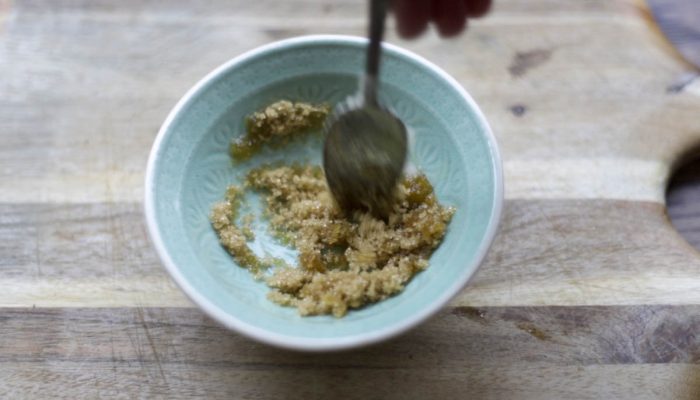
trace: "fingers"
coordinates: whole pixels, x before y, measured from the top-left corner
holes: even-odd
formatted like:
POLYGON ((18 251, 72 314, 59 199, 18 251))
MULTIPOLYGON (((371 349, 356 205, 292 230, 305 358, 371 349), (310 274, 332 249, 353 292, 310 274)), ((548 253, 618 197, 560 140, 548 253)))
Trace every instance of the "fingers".
POLYGON ((476 18, 484 16, 490 9, 492 1, 490 0, 463 0, 466 10, 467 17, 476 18))
POLYGON ((397 29, 399 34, 406 38, 411 38, 420 35, 427 27, 431 11, 430 4, 430 0, 393 0, 392 5, 397 21, 397 29))
POLYGON ((412 38, 424 33, 430 21, 434 22, 438 31, 441 36, 453 36, 464 30, 467 24, 467 18, 476 18, 485 15, 491 8, 492 0, 392 0, 391 4, 397 21, 397 30, 400 36, 407 38, 412 38))
POLYGON ((435 23, 438 31, 441 36, 453 36, 461 32, 466 27, 466 7, 464 2, 459 0, 432 0, 431 17, 435 23))

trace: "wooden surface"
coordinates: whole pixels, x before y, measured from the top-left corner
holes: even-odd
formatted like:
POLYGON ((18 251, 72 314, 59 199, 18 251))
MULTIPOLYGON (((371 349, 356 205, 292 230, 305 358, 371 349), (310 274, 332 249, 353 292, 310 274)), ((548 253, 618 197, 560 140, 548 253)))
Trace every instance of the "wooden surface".
POLYGON ((654 27, 646 7, 637 0, 496 0, 494 12, 486 19, 472 23, 468 34, 455 40, 442 41, 432 33, 414 42, 400 41, 392 31, 387 39, 425 56, 455 76, 475 98, 491 122, 502 149, 506 179, 506 202, 501 230, 489 256, 468 287, 438 316, 411 332, 385 344, 338 354, 303 354, 276 350, 223 330, 190 304, 166 275, 148 241, 141 210, 143 174, 147 155, 159 126, 178 98, 205 73, 241 52, 280 38, 313 33, 364 34, 364 5, 356 0, 211 1, 0 0, 0 393, 10 398, 138 398, 285 398, 666 399, 700 399, 700 255, 671 227, 665 205, 665 188, 671 172, 700 144, 700 81, 654 27))

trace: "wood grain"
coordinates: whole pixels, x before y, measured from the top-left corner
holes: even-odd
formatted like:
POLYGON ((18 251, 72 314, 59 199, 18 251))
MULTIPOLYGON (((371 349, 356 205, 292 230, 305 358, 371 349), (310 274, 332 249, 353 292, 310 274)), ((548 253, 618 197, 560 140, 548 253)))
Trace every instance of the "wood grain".
POLYGON ((515 364, 536 363, 558 365, 693 363, 700 361, 700 306, 639 306, 545 307, 454 307, 441 313, 423 326, 395 340, 363 349, 331 354, 315 354, 299 353, 256 344, 248 339, 228 332, 194 308, 2 308, 4 346, 0 361, 42 362, 47 354, 57 361, 110 361, 114 360, 205 364, 228 363, 285 368, 317 362, 346 368, 361 364, 369 368, 388 368, 401 366, 399 360, 412 356, 404 367, 413 368, 439 363, 446 368, 469 365, 496 366, 508 363, 515 364), (460 358, 447 357, 451 351, 460 351, 460 358), (210 341, 217 341, 219 346, 212 346, 210 341), (69 354, 61 348, 70 348, 69 354))
MULTIPOLYGON (((300 1, 294 6, 300 15, 324 15, 320 22, 312 24, 289 18, 289 7, 271 7, 218 1, 199 6, 128 2, 116 10, 105 2, 17 2, 9 16, 6 33, 0 38, 0 70, 6 78, 0 84, 0 163, 0 192, 9 202, 40 201, 139 201, 142 194, 140 183, 148 151, 161 121, 178 98, 202 75, 235 55, 269 41, 300 34, 327 32, 363 34, 363 7, 355 2, 300 1)), ((491 17, 474 23, 469 35, 458 41, 444 41, 431 34, 415 42, 399 41, 392 32, 388 39, 429 58, 452 74, 474 95, 490 119, 503 150, 510 196, 529 198, 541 196, 566 197, 568 188, 594 187, 593 196, 661 201, 669 165, 680 151, 699 141, 700 123, 695 116, 700 97, 687 90, 672 94, 664 91, 687 71, 686 65, 668 56, 664 49, 650 44, 656 38, 633 5, 623 2, 591 1, 585 6, 569 6, 557 1, 534 2, 502 1, 491 17), (515 77, 509 70, 520 54, 549 53, 547 60, 515 77), (541 174, 556 170, 548 160, 580 166, 569 170, 600 171, 587 178, 572 174, 541 174), (662 141, 654 140, 659 132, 674 132, 662 141), (514 105, 526 110, 516 116, 511 112, 514 105), (537 24, 537 36, 530 35, 532 24, 537 24), (651 167, 634 168, 635 163, 646 163, 651 167), (636 181, 641 188, 625 190, 636 181), (603 179, 609 184, 595 186, 603 179)))
POLYGON ((59 391, 62 398, 106 396, 187 398, 197 394, 212 397, 280 398, 295 393, 294 397, 321 398, 331 392, 342 398, 423 398, 431 396, 462 399, 465 391, 478 399, 519 398, 565 398, 592 399, 604 396, 620 399, 695 399, 700 393, 700 369, 695 365, 700 359, 700 316, 699 306, 668 307, 664 306, 573 307, 457 308, 442 313, 408 335, 384 344, 348 352, 325 354, 306 354, 273 349, 229 333, 194 309, 151 308, 101 309, 5 309, 0 313, 2 342, 0 358, 0 390, 7 394, 46 396, 59 391))
MULTIPOLYGON (((467 288, 453 301, 453 305, 499 306, 530 305, 696 304, 700 304, 700 261, 695 250, 688 245, 669 224, 664 207, 657 203, 604 200, 544 200, 506 200, 501 228, 488 257, 467 288)), ((54 205, 55 204, 0 204, 0 252, 7 255, 0 260, 0 282, 6 289, 0 292, 0 305, 55 307, 80 306, 94 307, 117 306, 185 306, 190 304, 167 276, 147 238, 140 203, 115 203, 54 205)))
POLYGON ((93 363, 56 362, 44 368, 35 364, 18 362, 12 371, 0 371, 9 380, 0 385, 12 398, 33 398, 42 397, 70 399, 77 397, 98 398, 155 398, 184 399, 201 397, 215 399, 243 398, 248 399, 275 399, 296 396, 312 399, 324 399, 331 393, 335 398, 350 399, 423 399, 437 396, 442 399, 463 399, 467 396, 484 400, 499 399, 513 399, 534 400, 559 398, 589 400, 608 398, 624 400, 695 400, 698 396, 698 380, 699 368, 695 365, 674 364, 670 365, 654 364, 545 367, 534 365, 528 367, 507 365, 499 368, 475 366, 468 366, 457 370, 437 367, 421 370, 399 368, 386 370, 360 367, 334 368, 322 365, 301 369, 297 368, 268 370, 254 366, 244 369, 234 364, 226 366, 208 366, 194 365, 189 368, 170 366, 161 373, 156 364, 144 362, 122 363, 97 362, 93 363))
MULTIPOLYGON (((506 178, 506 202, 501 230, 488 257, 468 287, 435 318, 404 336, 377 346, 336 354, 304 354, 275 350, 222 329, 191 305, 165 274, 146 236, 141 209, 143 172, 149 148, 163 119, 179 97, 203 75, 237 54, 273 40, 312 33, 364 34, 364 3, 351 0, 315 0, 273 1, 213 0, 203 2, 142 0, 0 0, 0 203, 0 397, 17 398, 329 398, 626 399, 697 399, 700 395, 700 320, 700 256, 670 225, 663 196, 671 174, 692 149, 700 148, 700 81, 661 36, 642 0, 498 0, 490 17, 470 23, 469 33, 456 40, 441 40, 433 31, 416 41, 399 40, 389 22, 388 40, 425 56, 455 77, 476 99, 492 125, 502 149, 506 178)), ((669 196, 670 216, 694 226, 693 199, 682 189, 669 196)))

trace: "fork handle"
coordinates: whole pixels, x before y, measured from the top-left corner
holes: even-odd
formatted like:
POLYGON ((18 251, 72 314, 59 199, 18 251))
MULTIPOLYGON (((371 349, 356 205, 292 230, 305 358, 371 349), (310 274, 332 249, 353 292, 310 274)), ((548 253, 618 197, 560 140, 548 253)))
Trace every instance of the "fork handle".
POLYGON ((366 73, 364 85, 364 96, 365 104, 374 106, 378 106, 377 97, 377 88, 378 82, 381 51, 381 43, 384 33, 385 19, 387 11, 387 0, 369 0, 370 25, 369 26, 369 44, 367 52, 366 69, 366 73))

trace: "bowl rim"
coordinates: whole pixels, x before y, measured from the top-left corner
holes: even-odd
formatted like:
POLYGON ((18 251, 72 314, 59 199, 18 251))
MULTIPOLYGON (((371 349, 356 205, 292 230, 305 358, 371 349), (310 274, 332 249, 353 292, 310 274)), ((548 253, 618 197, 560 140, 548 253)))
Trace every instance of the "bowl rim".
POLYGON ((421 323, 437 312, 464 288, 482 263, 493 242, 501 220, 503 203, 503 167, 498 144, 489 124, 476 102, 456 80, 436 65, 421 56, 395 45, 384 42, 383 47, 415 62, 436 74, 450 84, 473 109, 483 129, 483 133, 487 140, 494 168, 493 214, 489 221, 484 238, 476 253, 472 263, 465 265, 464 272, 452 285, 449 289, 436 298, 428 305, 410 318, 376 331, 337 338, 308 338, 275 333, 240 320, 217 306, 196 290, 182 274, 167 250, 156 220, 154 183, 156 166, 164 138, 169 134, 171 125, 184 107, 210 82, 238 64, 263 53, 285 48, 292 45, 321 43, 336 44, 362 44, 367 42, 366 38, 347 35, 304 35, 273 42, 255 48, 233 58, 219 66, 199 80, 176 104, 169 113, 159 130, 149 154, 145 177, 144 209, 148 232, 159 257, 171 277, 190 299, 211 317, 226 327, 252 339, 275 346, 294 350, 313 351, 327 351, 348 349, 373 344, 400 335, 421 323))

